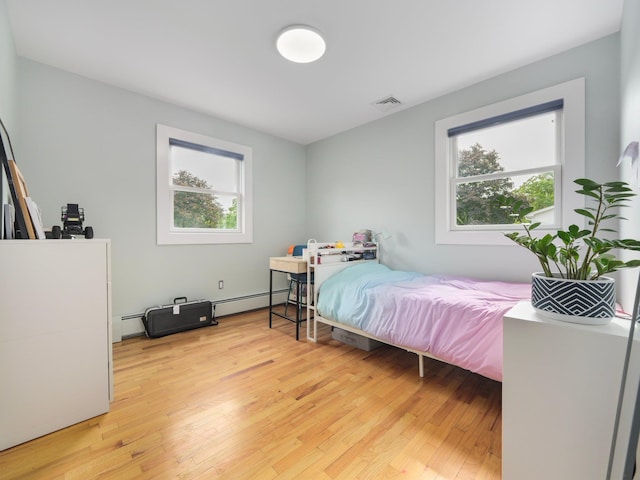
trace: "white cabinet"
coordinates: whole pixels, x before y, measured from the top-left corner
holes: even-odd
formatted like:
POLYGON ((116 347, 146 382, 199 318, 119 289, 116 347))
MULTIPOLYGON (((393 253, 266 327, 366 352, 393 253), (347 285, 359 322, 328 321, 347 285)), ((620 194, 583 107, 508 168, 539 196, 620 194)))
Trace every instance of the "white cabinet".
POLYGON ((7 448, 109 411, 109 403, 113 393, 111 342, 111 295, 110 240, 0 240, 0 451, 7 448))
MULTIPOLYGON (((602 326, 585 326, 546 319, 535 312, 528 301, 514 307, 504 317, 503 435, 503 480, 602 480, 606 478, 630 321, 615 319, 609 324, 602 326)), ((623 422, 627 431, 631 413, 623 411, 623 422)), ((613 472, 620 472, 620 460, 617 454, 613 472)))

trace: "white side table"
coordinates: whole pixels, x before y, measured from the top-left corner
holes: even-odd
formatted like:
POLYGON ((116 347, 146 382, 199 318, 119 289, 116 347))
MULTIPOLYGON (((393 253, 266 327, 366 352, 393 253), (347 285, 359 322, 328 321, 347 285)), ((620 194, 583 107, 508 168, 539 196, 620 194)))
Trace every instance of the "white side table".
MULTIPOLYGON (((630 321, 617 319, 605 326, 586 326, 547 319, 539 315, 528 302, 521 302, 504 316, 503 437, 503 480, 602 480, 606 478, 630 321)), ((621 472, 623 458, 616 454, 614 471, 621 472)), ((631 413, 627 411, 623 420, 627 433, 631 413)), ((625 441, 619 445, 626 451, 625 441)))

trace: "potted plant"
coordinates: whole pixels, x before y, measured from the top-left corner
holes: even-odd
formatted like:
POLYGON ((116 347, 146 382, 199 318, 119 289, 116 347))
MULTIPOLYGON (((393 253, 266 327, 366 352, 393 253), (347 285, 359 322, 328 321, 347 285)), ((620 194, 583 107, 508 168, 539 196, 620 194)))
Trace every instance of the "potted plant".
POLYGON ((505 206, 511 208, 517 223, 523 224, 524 232, 505 233, 506 237, 533 253, 539 261, 543 271, 532 275, 532 306, 543 314, 559 320, 590 324, 607 324, 615 314, 616 300, 614 279, 605 275, 620 269, 640 266, 640 260, 621 261, 612 252, 617 249, 640 250, 640 241, 633 239, 607 239, 600 236, 600 232, 616 232, 605 225, 611 222, 625 219, 618 213, 635 194, 626 182, 619 181, 602 183, 584 178, 573 181, 581 187, 576 193, 585 195, 588 205, 574 211, 586 218, 588 228, 581 228, 574 224, 563 230, 559 230, 554 234, 549 233, 535 238, 532 232, 540 226, 539 222, 531 223, 528 217, 533 209, 519 200, 505 199, 505 206))

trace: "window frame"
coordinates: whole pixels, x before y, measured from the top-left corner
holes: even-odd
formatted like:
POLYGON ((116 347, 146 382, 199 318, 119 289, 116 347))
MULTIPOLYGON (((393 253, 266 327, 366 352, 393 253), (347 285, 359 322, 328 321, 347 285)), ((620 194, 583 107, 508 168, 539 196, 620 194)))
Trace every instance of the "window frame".
POLYGON ((563 99, 562 125, 558 127, 563 135, 559 143, 558 157, 561 163, 555 174, 560 174, 560 187, 555 190, 556 203, 559 207, 555 213, 554 225, 540 226, 538 232, 555 232, 559 226, 568 223, 584 224, 584 220, 573 211, 584 206, 575 195, 567 195, 575 190, 574 179, 584 177, 585 169, 585 82, 583 77, 574 80, 436 121, 435 126, 435 244, 488 245, 506 245, 514 244, 500 233, 504 231, 515 231, 522 228, 517 225, 491 226, 457 226, 455 220, 455 192, 453 179, 457 178, 455 171, 456 164, 449 131, 458 127, 505 115, 559 99, 563 99))
POLYGON ((157 245, 186 244, 224 244, 249 243, 253 242, 252 233, 252 148, 245 146, 165 125, 157 124, 156 129, 157 144, 156 148, 157 222, 157 245), (172 185, 171 143, 199 146, 206 150, 227 152, 238 160, 238 228, 234 230, 173 227, 173 191, 197 191, 202 194, 199 189, 172 185))

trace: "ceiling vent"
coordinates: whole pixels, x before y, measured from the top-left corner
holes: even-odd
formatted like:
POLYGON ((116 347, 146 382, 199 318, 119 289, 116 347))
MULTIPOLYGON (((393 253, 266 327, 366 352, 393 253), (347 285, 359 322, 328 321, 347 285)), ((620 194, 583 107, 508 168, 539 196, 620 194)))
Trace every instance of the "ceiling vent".
POLYGON ((402 105, 402 102, 393 96, 391 95, 376 101, 371 104, 380 111, 387 112, 402 105))

